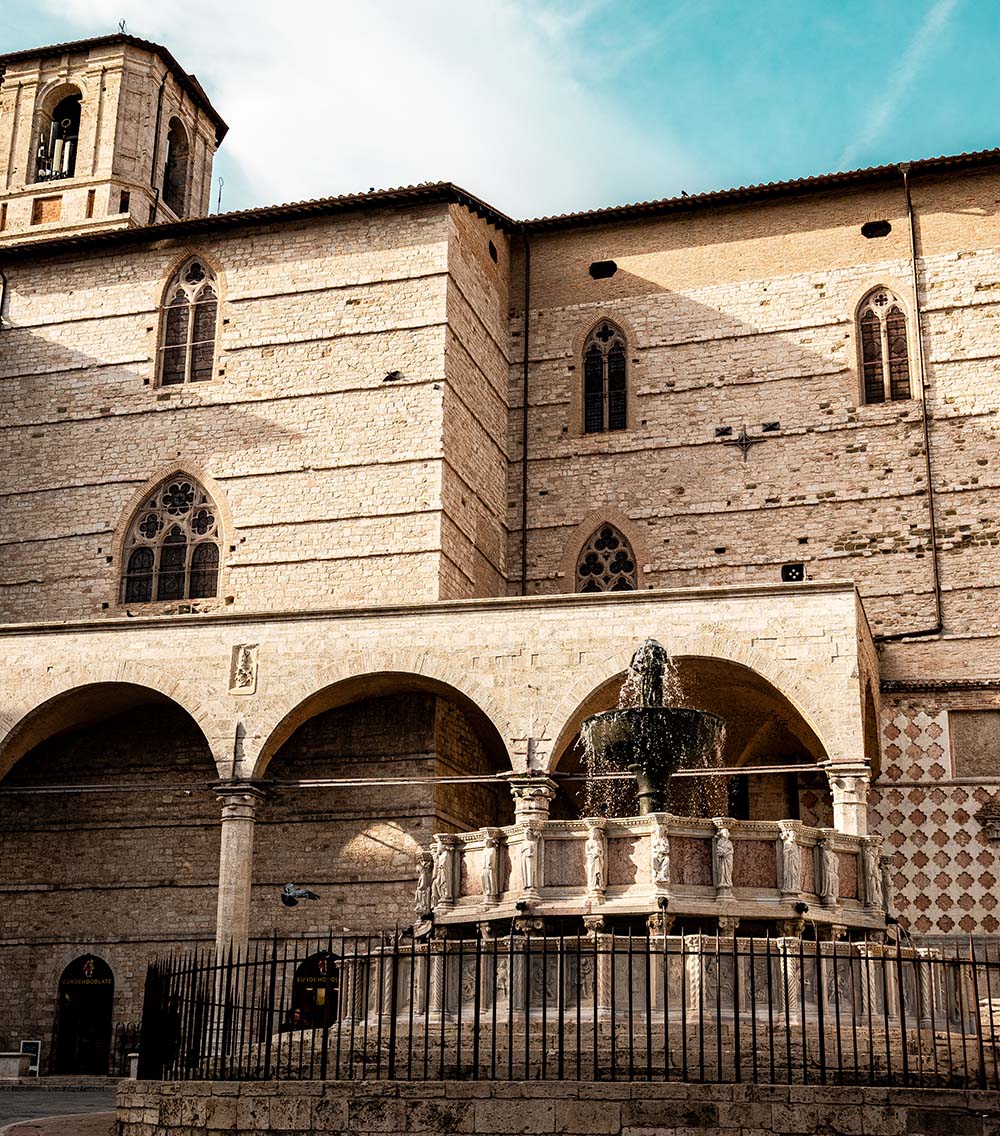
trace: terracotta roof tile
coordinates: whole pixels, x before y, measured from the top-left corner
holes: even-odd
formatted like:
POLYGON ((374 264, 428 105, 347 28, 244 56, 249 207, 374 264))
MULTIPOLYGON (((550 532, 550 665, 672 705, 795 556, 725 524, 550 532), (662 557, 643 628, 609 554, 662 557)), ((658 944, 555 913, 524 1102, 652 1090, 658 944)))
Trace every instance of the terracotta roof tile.
POLYGON ((228 126, 213 106, 199 81, 183 69, 169 51, 161 45, 126 33, 112 34, 0 54, 0 80, 6 67, 12 63, 35 58, 41 58, 87 51, 92 48, 117 45, 126 45, 136 47, 159 56, 175 76, 180 84, 206 113, 216 126, 216 139, 219 144, 228 132, 228 126))

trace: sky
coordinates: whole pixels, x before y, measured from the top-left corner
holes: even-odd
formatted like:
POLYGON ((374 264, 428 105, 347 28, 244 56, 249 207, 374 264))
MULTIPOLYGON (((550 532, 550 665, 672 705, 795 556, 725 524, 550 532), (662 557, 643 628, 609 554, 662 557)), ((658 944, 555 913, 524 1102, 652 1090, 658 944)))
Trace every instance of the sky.
POLYGON ((231 129, 216 161, 223 211, 429 181, 453 181, 513 217, 525 218, 1000 146, 1000 0, 294 0, 0 0, 0 53, 116 31, 124 19, 128 33, 162 43, 202 84, 231 129))

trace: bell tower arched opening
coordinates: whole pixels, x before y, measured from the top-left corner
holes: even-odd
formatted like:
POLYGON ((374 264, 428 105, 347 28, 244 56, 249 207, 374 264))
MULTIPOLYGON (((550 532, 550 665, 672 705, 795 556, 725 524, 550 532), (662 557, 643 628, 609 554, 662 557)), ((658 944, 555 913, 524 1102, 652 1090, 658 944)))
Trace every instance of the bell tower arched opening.
POLYGON ((37 183, 75 177, 79 147, 82 104, 82 93, 74 89, 60 97, 51 110, 43 110, 40 123, 35 158, 34 179, 37 183))

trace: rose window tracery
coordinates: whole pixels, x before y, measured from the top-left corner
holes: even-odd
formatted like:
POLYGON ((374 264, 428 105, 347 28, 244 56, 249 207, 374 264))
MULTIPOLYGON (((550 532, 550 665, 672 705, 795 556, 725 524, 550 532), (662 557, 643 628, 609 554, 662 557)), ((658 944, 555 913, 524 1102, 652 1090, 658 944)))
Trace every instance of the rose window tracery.
POLYGON ((166 480, 144 501, 130 529, 125 546, 125 570, 122 583, 122 603, 138 603, 215 597, 217 593, 220 556, 220 537, 217 508, 204 488, 191 478, 177 476, 166 480))
POLYGON ((632 549, 627 540, 617 528, 609 524, 600 527, 585 544, 577 563, 577 592, 631 591, 637 589, 637 577, 635 557, 632 549))

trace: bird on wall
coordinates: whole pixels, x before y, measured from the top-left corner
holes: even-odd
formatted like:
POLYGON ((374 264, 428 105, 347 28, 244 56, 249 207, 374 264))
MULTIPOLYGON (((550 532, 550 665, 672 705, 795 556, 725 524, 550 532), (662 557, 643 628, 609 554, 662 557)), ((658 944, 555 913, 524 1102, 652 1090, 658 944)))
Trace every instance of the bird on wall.
POLYGON ((283 888, 280 894, 280 898, 283 905, 290 907, 296 906, 301 899, 306 899, 315 900, 319 899, 318 894, 306 888, 299 887, 293 883, 286 883, 283 888))

